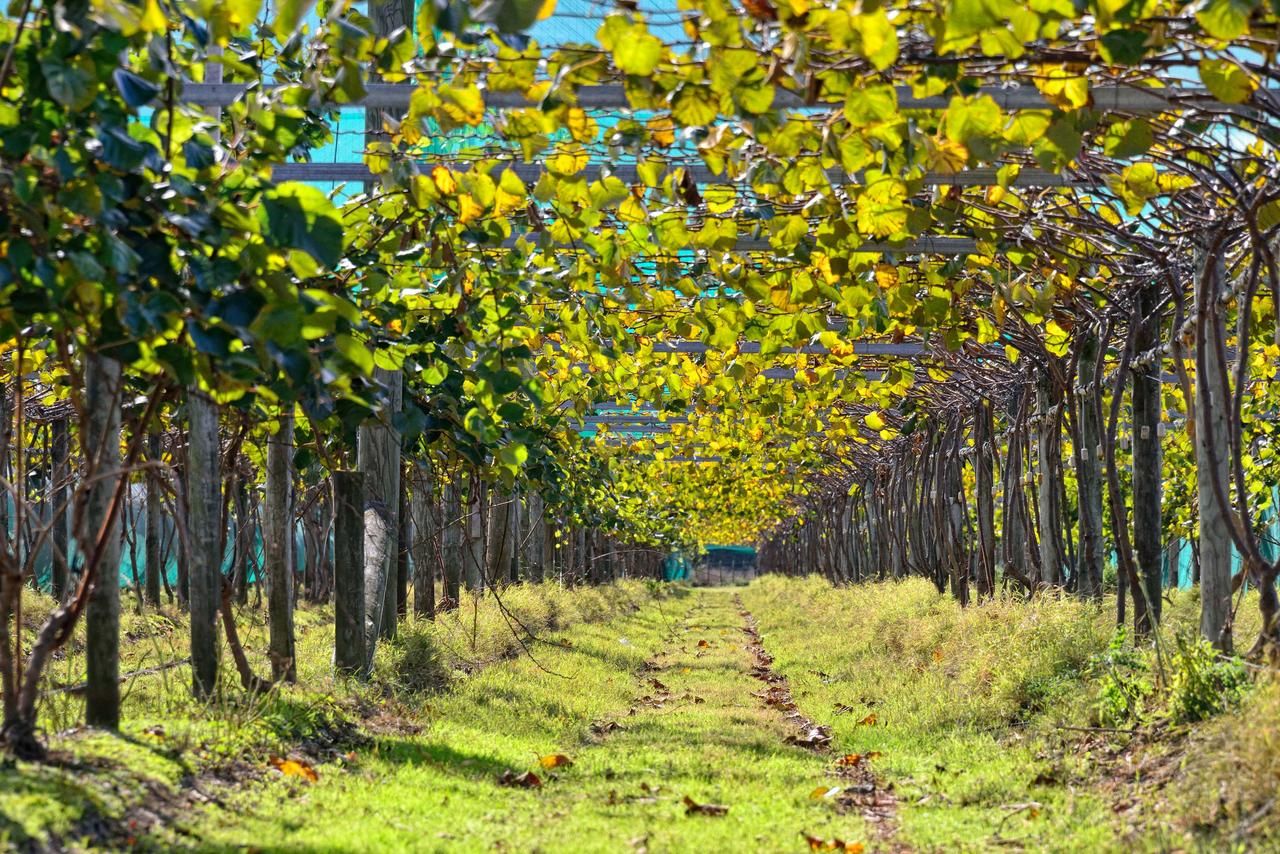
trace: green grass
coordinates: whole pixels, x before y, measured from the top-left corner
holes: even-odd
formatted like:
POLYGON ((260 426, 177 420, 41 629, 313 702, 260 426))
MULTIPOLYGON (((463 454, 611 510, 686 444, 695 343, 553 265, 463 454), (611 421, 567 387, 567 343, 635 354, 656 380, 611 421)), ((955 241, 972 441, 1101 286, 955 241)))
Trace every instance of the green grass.
POLYGON ((249 844, 267 850, 472 850, 504 845, 517 850, 615 851, 644 846, 650 850, 803 850, 802 832, 856 839, 865 833, 857 816, 841 816, 808 795, 827 778, 828 758, 785 744, 787 726, 752 694, 761 684, 748 675, 750 664, 737 607, 727 593, 701 590, 681 598, 648 604, 635 614, 605 623, 579 625, 558 636, 569 648, 541 647, 536 661, 523 657, 487 668, 429 704, 430 727, 421 734, 381 737, 346 768, 321 768, 318 784, 278 780, 243 791, 229 809, 212 809, 198 830, 206 846, 232 848, 249 844), (559 752, 571 757, 574 765, 548 773, 542 789, 529 790, 499 786, 496 778, 506 770, 542 772, 537 757, 559 752), (685 815, 684 797, 729 807, 724 817, 685 815), (637 701, 654 694, 653 677, 665 684, 672 696, 659 709, 637 701), (592 722, 616 721, 624 728, 601 736, 591 732, 592 722))
MULTIPOLYGON (((984 850, 1007 846, 1039 851, 1213 849, 1280 839, 1274 796, 1280 782, 1280 683, 1267 682, 1207 721, 1182 724, 1171 715, 1173 691, 1156 686, 1141 698, 1134 718, 1116 724, 1139 735, 1099 732, 1104 669, 1098 665, 1114 634, 1111 607, 1044 595, 1031 602, 1003 599, 964 610, 921 580, 836 589, 819 580, 772 578, 734 592, 626 583, 601 588, 515 587, 504 592, 505 615, 489 597, 429 623, 406 622, 397 640, 381 645, 370 684, 336 680, 331 673, 332 617, 325 608, 299 612, 300 683, 252 700, 231 687, 206 705, 190 699, 185 667, 132 679, 120 736, 72 730, 50 737, 55 762, 0 764, 0 848, 122 847, 289 851, 434 850, 807 850, 802 833, 887 847, 861 819, 809 794, 831 784, 832 757, 786 744, 795 726, 759 700, 737 598, 750 609, 803 714, 834 729, 836 753, 879 751, 871 766, 899 797, 897 841, 919 851, 984 850), (271 770, 272 753, 314 763, 316 783, 271 770), (538 773, 545 783, 535 790, 499 785, 501 774, 538 773), (683 798, 729 807, 725 816, 687 815, 683 798), (547 771, 540 756, 570 756, 572 765, 547 771), (519 623, 532 630, 527 655, 512 628, 519 623)), ((180 614, 168 612, 126 618, 125 670, 184 656, 186 625, 180 614)), ((1196 626, 1194 596, 1171 593, 1162 644, 1164 669, 1177 669, 1173 636, 1196 626)), ((1119 667, 1128 677, 1160 681, 1153 651, 1124 648, 1119 667)), ((247 608, 240 625, 256 669, 266 671, 262 616, 247 608)), ((79 717, 74 696, 62 693, 44 707, 46 730, 79 717)), ((78 682, 82 664, 74 644, 54 679, 78 682)), ((1257 628, 1247 601, 1241 612, 1241 637, 1257 628)))
MULTIPOLYGON (((303 607, 297 612, 299 684, 279 687, 263 697, 248 697, 239 689, 229 655, 223 654, 223 691, 204 703, 190 696, 190 668, 184 665, 130 678, 124 686, 122 733, 114 735, 79 730, 84 701, 75 693, 55 689, 84 681, 83 635, 77 633, 50 670, 39 722, 52 754, 48 765, 9 761, 0 764, 0 848, 69 845, 80 839, 125 843, 134 836, 144 837, 150 825, 182 823, 188 793, 179 782, 199 774, 217 788, 220 776, 233 780, 263 775, 270 755, 287 752, 303 742, 349 732, 367 716, 371 727, 384 720, 409 728, 426 722, 432 695, 468 681, 470 674, 510 657, 520 649, 518 624, 538 633, 631 613, 653 598, 658 589, 635 581, 600 588, 565 589, 552 584, 509 588, 501 598, 509 614, 504 615, 491 598, 471 602, 431 623, 406 622, 397 640, 380 645, 373 679, 368 685, 334 677, 332 669, 333 619, 330 608, 303 607), (161 823, 138 808, 147 804, 166 812, 161 823)), ((129 607, 122 619, 121 670, 125 673, 185 659, 189 634, 187 618, 174 608, 139 614, 129 607)), ((250 607, 238 612, 240 633, 257 674, 267 673, 265 615, 250 607)), ((24 630, 32 634, 53 603, 45 597, 27 594, 24 630)), ((167 845, 190 842, 170 828, 158 828, 155 843, 167 845)))
MULTIPOLYGON (((1270 758, 1252 761, 1252 793, 1233 796, 1235 816, 1261 807, 1275 792, 1280 744, 1267 745, 1244 709, 1196 727, 1170 727, 1162 707, 1168 696, 1155 691, 1147 701, 1141 737, 1097 732, 1099 684, 1096 657, 1105 652, 1114 630, 1113 602, 1098 606, 1068 598, 1040 597, 1031 603, 1005 598, 964 610, 921 579, 836 589, 818 578, 791 580, 771 576, 751 586, 742 597, 758 617, 765 644, 776 657, 776 667, 790 678, 797 703, 812 718, 832 724, 839 749, 854 752, 881 751, 875 766, 900 795, 901 840, 921 850, 983 850, 1010 845, 1045 851, 1163 850, 1223 840, 1209 803, 1231 787, 1232 775, 1205 767, 1206 759, 1187 750, 1181 739, 1217 729, 1217 753, 1222 756, 1227 733, 1255 732, 1254 744, 1270 758), (1192 772, 1199 788, 1170 799, 1166 779, 1156 783, 1137 779, 1151 768, 1192 772)), ((1195 597, 1174 591, 1167 609, 1162 647, 1168 655, 1175 632, 1195 630, 1195 597)), ((1247 601, 1241 612, 1241 638, 1257 629, 1247 601)), ((1154 652, 1138 652, 1138 661, 1155 668, 1154 652)), ((1278 742, 1275 726, 1267 726, 1266 737, 1278 742)))

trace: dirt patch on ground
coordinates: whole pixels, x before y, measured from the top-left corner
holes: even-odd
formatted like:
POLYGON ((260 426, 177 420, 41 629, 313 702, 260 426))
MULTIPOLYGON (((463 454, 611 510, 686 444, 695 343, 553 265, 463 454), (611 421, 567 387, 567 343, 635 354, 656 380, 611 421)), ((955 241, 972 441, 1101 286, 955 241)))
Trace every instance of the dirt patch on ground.
POLYGON ((832 735, 829 727, 819 724, 802 713, 793 699, 787 677, 773 668, 773 658, 764 647, 755 618, 735 596, 744 625, 742 630, 747 639, 747 649, 752 656, 751 675, 762 682, 764 687, 754 694, 763 704, 779 713, 792 731, 786 736, 786 743, 824 754, 833 755, 834 765, 830 774, 838 779, 830 798, 838 810, 858 813, 874 832, 881 848, 893 852, 908 852, 910 848, 896 839, 898 801, 890 785, 882 784, 871 769, 867 758, 856 754, 834 757, 832 750, 832 735))

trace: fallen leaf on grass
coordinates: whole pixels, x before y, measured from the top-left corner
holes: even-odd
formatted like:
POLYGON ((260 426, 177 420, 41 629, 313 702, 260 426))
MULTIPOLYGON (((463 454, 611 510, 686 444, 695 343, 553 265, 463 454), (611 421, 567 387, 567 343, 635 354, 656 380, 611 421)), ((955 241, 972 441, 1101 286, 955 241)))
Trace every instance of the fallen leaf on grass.
POLYGON ((711 644, 707 640, 703 639, 704 640, 699 640, 697 646, 700 648, 708 648, 711 644))
POLYGON ((604 735, 614 731, 622 730, 624 728, 614 720, 605 720, 594 722, 589 727, 591 732, 596 735, 604 735))
POLYGON ((845 852, 845 854, 863 854, 865 849, 862 843, 845 841, 838 838, 828 839, 811 835, 805 831, 801 831, 802 836, 808 844, 811 851, 832 851, 845 852))
POLYGON ((318 774, 312 766, 304 762, 272 756, 269 763, 284 776, 296 777, 310 783, 318 782, 318 774))
POLYGON ((834 763, 839 766, 855 767, 864 762, 873 760, 878 758, 882 755, 880 751, 870 751, 864 754, 854 753, 847 754, 838 758, 834 763))
POLYGON ((517 775, 513 770, 510 769, 503 772, 497 779, 498 784, 504 786, 535 789, 542 787, 542 781, 540 777, 531 771, 526 771, 517 775))
POLYGON ((787 737, 786 743, 808 748, 825 747, 831 740, 830 730, 823 726, 810 727, 802 736, 792 735, 787 737))
POLYGON ((651 678, 648 683, 656 690, 662 692, 668 692, 670 688, 656 678, 651 678))
POLYGON ((568 756, 561 754, 548 754, 540 757, 539 762, 543 768, 548 770, 570 766, 574 763, 568 756))
POLYGON ((809 798, 813 800, 819 800, 833 798, 842 791, 841 787, 833 787, 819 786, 810 792, 809 798))
POLYGON ((726 816, 729 808, 727 805, 713 804, 699 804, 686 794, 683 798, 683 803, 686 809, 686 815, 726 816))
POLYGON ((869 714, 858 722, 858 725, 873 726, 877 724, 877 716, 874 712, 869 714))

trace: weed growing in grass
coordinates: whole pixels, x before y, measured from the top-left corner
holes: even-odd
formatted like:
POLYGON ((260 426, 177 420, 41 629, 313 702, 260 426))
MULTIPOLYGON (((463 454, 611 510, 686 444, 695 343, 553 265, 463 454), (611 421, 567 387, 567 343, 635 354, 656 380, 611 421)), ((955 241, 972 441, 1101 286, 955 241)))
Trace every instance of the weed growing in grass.
POLYGON ((1096 684, 1095 709, 1099 725, 1116 727, 1162 721, 1185 724, 1201 721, 1234 707, 1249 689, 1250 679, 1245 663, 1237 657, 1221 655, 1213 646, 1190 630, 1181 627, 1172 633, 1174 648, 1164 667, 1158 671, 1153 667, 1157 652, 1151 648, 1136 648, 1129 643, 1126 630, 1122 626, 1115 633, 1105 652, 1093 656, 1088 674, 1096 684))
POLYGON ((1181 631, 1176 637, 1176 649, 1171 661, 1169 693, 1169 714, 1175 723, 1188 723, 1201 721, 1236 705, 1249 687, 1249 677, 1243 661, 1237 657, 1222 657, 1207 640, 1181 631))
POLYGON ((1129 644, 1126 627, 1118 627, 1105 651, 1094 656, 1091 660, 1088 674, 1098 683, 1096 704, 1097 721, 1101 726, 1122 727, 1137 719, 1154 690, 1154 686, 1149 676, 1148 657, 1129 644))

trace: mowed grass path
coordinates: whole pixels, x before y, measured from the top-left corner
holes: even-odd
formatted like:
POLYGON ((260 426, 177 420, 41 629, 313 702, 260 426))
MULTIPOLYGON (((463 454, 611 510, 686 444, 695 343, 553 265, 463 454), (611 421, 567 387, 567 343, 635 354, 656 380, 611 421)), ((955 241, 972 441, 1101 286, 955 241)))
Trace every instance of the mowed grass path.
POLYGON ((698 590, 677 598, 648 603, 632 615, 601 624, 576 626, 551 638, 565 646, 535 645, 535 661, 525 656, 484 669, 456 691, 429 700, 430 725, 420 733, 381 736, 345 767, 320 766, 318 783, 280 778, 241 790, 192 827, 201 847, 218 849, 362 851, 417 850, 616 851, 809 850, 802 831, 825 838, 866 839, 862 820, 809 797, 816 787, 830 784, 830 757, 784 743, 794 729, 753 695, 762 685, 750 676, 744 621, 730 591, 698 590), (499 785, 498 778, 506 772, 536 772, 544 782, 538 789, 499 785), (728 807, 724 816, 689 812, 685 800, 728 807), (548 772, 538 758, 558 753, 574 763, 548 772))

